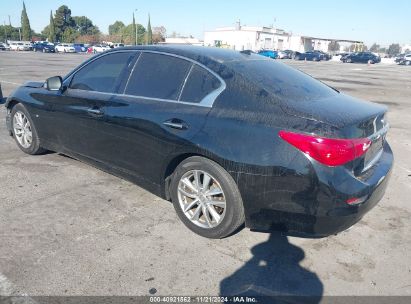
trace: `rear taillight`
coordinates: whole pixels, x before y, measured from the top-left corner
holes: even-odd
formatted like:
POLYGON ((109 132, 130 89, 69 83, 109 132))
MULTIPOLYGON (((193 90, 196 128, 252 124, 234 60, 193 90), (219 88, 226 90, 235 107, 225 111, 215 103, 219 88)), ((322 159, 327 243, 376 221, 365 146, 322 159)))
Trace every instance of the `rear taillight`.
POLYGON ((367 151, 371 144, 371 140, 367 138, 355 139, 336 139, 320 137, 286 131, 280 131, 279 136, 284 140, 319 162, 328 166, 338 166, 343 165, 363 155, 367 151))

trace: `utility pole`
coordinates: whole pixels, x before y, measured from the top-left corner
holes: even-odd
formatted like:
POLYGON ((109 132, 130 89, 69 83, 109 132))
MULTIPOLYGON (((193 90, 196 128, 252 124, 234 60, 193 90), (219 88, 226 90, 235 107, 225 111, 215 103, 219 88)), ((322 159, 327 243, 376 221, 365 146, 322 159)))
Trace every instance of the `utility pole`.
MULTIPOLYGON (((138 45, 138 26, 137 19, 134 20, 136 20, 135 23, 136 24, 135 31, 136 41, 136 45, 138 45)), ((135 14, 136 12, 135 16, 137 13, 138 9, 135 9, 135 14)))
POLYGON ((5 39, 5 43, 7 43, 7 35, 6 24, 4 20, 4 31, 5 39))
POLYGON ((17 28, 19 29, 19 40, 21 41, 22 40, 21 31, 21 27, 17 28))
POLYGON ((9 14, 8 16, 9 22, 9 26, 11 26, 11 19, 9 14))

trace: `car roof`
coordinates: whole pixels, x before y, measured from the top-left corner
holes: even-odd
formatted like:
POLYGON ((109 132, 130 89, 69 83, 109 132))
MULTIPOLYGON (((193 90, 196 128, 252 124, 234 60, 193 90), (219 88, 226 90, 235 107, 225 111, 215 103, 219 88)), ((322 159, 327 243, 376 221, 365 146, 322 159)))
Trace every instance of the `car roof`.
MULTIPOLYGON (((249 60, 254 55, 248 53, 214 47, 195 46, 189 45, 173 45, 168 45, 139 46, 126 47, 122 48, 121 51, 130 50, 144 50, 151 51, 168 53, 188 58, 199 62, 206 65, 211 61, 222 63, 237 61, 242 61, 249 60)), ((119 50, 114 49, 108 52, 115 52, 119 50)))

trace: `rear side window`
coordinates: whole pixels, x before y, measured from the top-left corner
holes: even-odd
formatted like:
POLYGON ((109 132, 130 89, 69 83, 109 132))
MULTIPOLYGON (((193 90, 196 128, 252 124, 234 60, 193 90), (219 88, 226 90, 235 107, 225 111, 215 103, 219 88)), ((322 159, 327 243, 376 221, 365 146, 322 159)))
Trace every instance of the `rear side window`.
POLYGON ((119 53, 113 53, 99 58, 79 70, 74 76, 69 88, 110 93, 116 93, 123 77, 126 75, 127 68, 131 65, 135 53, 131 52, 123 52, 119 53))
POLYGON ((199 103, 206 96, 213 91, 219 88, 221 84, 219 80, 215 76, 205 69, 197 65, 194 65, 187 80, 180 98, 180 100, 186 102, 199 103))
POLYGON ((177 100, 192 63, 188 61, 175 57, 161 54, 151 53, 142 53, 136 64, 125 91, 125 94, 146 97, 164 99, 177 100))
POLYGON ((330 97, 338 93, 326 85, 302 72, 288 66, 282 63, 277 62, 273 60, 250 60, 250 61, 228 64, 234 69, 250 80, 274 95, 277 99, 285 101, 289 100, 296 101, 307 101, 330 97))

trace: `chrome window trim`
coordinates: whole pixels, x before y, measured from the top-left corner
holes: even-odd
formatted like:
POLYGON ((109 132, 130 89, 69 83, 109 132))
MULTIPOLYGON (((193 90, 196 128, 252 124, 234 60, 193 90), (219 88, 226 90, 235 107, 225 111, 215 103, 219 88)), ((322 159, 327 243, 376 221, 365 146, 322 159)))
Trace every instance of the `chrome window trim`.
MULTIPOLYGON (((176 54, 170 53, 163 51, 158 51, 139 49, 136 50, 133 49, 129 50, 120 50, 112 51, 98 55, 85 64, 74 70, 66 76, 63 82, 69 81, 69 84, 67 85, 68 89, 73 90, 87 92, 92 92, 120 96, 142 99, 157 101, 169 102, 211 108, 217 98, 226 88, 226 84, 224 80, 216 73, 204 65, 192 59, 182 56, 176 54), (210 73, 217 78, 220 82, 220 87, 211 92, 202 99, 199 103, 178 100, 165 99, 142 96, 138 96, 134 95, 124 94, 131 76, 132 72, 130 72, 125 89, 122 93, 110 93, 95 91, 90 91, 70 88, 70 84, 74 75, 79 71, 96 60, 108 55, 118 53, 123 53, 125 52, 141 52, 140 56, 135 63, 132 70, 133 71, 138 62, 141 57, 141 53, 151 53, 164 55, 179 58, 188 61, 201 67, 210 73)), ((187 78, 181 88, 180 97, 185 87, 187 78)), ((191 66, 190 73, 192 68, 194 66, 191 66)))
POLYGON ((84 90, 78 89, 68 88, 68 90, 76 92, 86 92, 92 94, 100 94, 112 96, 116 96, 132 98, 147 100, 154 101, 166 102, 171 103, 188 105, 195 106, 205 107, 210 108, 210 106, 205 104, 197 103, 186 102, 182 101, 165 99, 156 98, 141 96, 117 93, 111 93, 96 91, 84 90))

